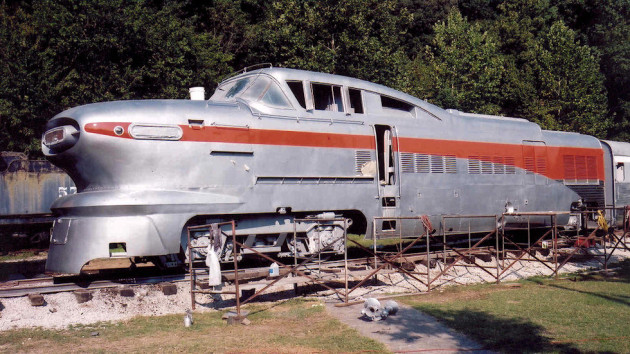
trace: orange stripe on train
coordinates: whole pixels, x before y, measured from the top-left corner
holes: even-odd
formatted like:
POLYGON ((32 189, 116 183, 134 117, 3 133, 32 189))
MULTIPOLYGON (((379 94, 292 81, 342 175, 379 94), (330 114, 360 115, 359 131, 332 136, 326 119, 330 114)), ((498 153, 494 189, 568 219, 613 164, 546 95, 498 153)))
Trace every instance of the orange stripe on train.
MULTIPOLYGON (((495 162, 499 158, 510 157, 514 159, 514 166, 544 175, 549 178, 557 180, 577 178, 573 176, 567 176, 566 156, 584 158, 594 162, 597 167, 586 176, 577 176, 601 181, 605 179, 603 149, 573 147, 543 146, 451 140, 400 137, 393 140, 394 148, 404 153, 419 153, 431 155, 450 155, 462 159, 477 159, 482 161, 495 162), (535 161, 545 160, 544 171, 535 161)), ((201 142, 212 142, 285 146, 320 147, 325 148, 376 149, 374 135, 363 135, 256 129, 233 127, 217 127, 207 126, 202 129, 193 129, 187 125, 180 125, 183 131, 183 135, 180 141, 201 142)), ((104 122, 86 124, 84 128, 86 132, 129 139, 128 127, 130 123, 104 122), (118 137, 113 131, 116 126, 122 126, 126 131, 118 137)))

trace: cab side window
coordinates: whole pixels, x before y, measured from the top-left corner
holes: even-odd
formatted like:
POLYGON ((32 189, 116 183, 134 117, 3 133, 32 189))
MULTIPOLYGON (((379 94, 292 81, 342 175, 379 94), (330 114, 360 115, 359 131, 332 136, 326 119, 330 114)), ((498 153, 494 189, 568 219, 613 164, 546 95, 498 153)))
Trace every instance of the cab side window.
POLYGON ((302 81, 287 81, 287 83, 290 89, 296 98, 298 102, 301 106, 302 108, 306 108, 306 103, 304 90, 302 81))
POLYGON ((361 90, 352 88, 349 88, 348 90, 351 112, 352 113, 357 113, 362 114, 364 113, 362 99, 361 90))
POLYGON ((616 168, 616 181, 619 182, 624 182, 625 180, 625 167, 624 163, 617 163, 616 168))
POLYGON ((340 86, 325 84, 317 84, 313 83, 312 87, 314 106, 315 110, 320 110, 338 112, 344 112, 343 101, 341 93, 341 88, 340 86))

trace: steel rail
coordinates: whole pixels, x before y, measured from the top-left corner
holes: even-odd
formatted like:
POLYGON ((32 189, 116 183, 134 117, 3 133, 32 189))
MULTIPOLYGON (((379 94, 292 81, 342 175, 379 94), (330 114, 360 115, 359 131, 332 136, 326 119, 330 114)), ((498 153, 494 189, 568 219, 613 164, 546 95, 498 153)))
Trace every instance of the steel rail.
MULTIPOLYGON (((80 290, 93 290, 109 288, 114 288, 127 285, 141 285, 156 284, 164 282, 177 282, 190 281, 190 274, 186 273, 181 274, 146 276, 141 277, 129 276, 113 277, 109 279, 91 280, 87 279, 64 283, 54 283, 64 277, 47 277, 12 280, 0 283, 0 298, 8 298, 25 296, 32 293, 47 294, 80 290)), ((326 268, 343 268, 346 260, 340 260, 324 261, 319 264, 309 264, 308 271, 316 271, 326 268)), ((349 267, 370 266, 372 260, 365 257, 360 257, 347 260, 349 267)), ((268 269, 268 267, 253 267, 239 270, 239 274, 246 271, 254 272, 258 271, 262 272, 268 269)), ((221 275, 228 276, 225 278, 233 278, 234 270, 223 270, 221 275)), ((425 256, 425 252, 405 254, 405 257, 421 257, 425 256)), ((207 275, 202 272, 201 276, 198 280, 203 281, 207 275)))

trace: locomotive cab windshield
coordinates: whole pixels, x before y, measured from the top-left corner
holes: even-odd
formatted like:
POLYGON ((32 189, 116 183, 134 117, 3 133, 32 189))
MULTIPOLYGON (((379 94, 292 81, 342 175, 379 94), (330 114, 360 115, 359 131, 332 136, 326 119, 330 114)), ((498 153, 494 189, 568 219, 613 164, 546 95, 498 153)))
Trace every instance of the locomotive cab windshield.
POLYGON ((229 81, 219 86, 213 95, 209 100, 218 101, 224 101, 231 102, 235 101, 239 98, 248 102, 258 102, 270 107, 277 108, 292 109, 292 107, 282 90, 274 80, 265 75, 258 75, 254 76, 249 76, 229 81))

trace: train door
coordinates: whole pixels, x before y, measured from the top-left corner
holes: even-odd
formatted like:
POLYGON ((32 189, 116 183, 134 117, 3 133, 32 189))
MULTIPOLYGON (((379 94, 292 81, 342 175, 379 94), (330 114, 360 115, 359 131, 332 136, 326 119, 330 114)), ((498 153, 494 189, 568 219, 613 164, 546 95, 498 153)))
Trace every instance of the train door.
MULTIPOLYGON (((399 210, 400 207, 399 202, 400 197, 399 190, 399 178, 396 172, 396 166, 395 151, 397 144, 394 144, 395 137, 393 127, 386 125, 374 125, 377 151, 379 201, 382 217, 394 217, 400 215, 399 210)), ((377 231, 381 231, 397 233, 401 226, 399 221, 393 220, 382 220, 376 225, 377 231)))
POLYGON ((526 172, 524 179, 524 184, 529 185, 544 185, 548 183, 546 175, 547 173, 547 149, 546 144, 542 141, 523 141, 523 155, 524 165, 526 172))

